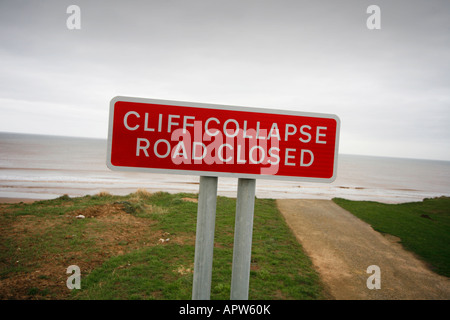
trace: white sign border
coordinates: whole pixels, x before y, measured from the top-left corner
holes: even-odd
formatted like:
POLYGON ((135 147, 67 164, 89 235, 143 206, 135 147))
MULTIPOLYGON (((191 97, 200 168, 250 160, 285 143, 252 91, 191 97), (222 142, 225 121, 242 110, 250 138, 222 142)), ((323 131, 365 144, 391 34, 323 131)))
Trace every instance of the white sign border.
POLYGON ((137 97, 117 96, 110 101, 107 148, 107 159, 106 163, 108 168, 115 171, 142 172, 165 174, 192 175, 202 176, 225 177, 253 179, 272 180, 296 181, 307 182, 331 183, 335 181, 337 174, 338 151, 339 147, 340 121, 339 116, 332 114, 304 112, 284 110, 223 105, 204 103, 141 98, 137 97), (129 167, 121 166, 115 166, 111 163, 112 137, 114 118, 114 106, 117 101, 142 103, 166 105, 212 109, 229 110, 251 112, 311 117, 333 119, 336 121, 336 137, 334 155, 333 174, 331 178, 316 178, 291 176, 252 174, 246 174, 227 172, 197 171, 193 170, 162 169, 156 168, 129 167))

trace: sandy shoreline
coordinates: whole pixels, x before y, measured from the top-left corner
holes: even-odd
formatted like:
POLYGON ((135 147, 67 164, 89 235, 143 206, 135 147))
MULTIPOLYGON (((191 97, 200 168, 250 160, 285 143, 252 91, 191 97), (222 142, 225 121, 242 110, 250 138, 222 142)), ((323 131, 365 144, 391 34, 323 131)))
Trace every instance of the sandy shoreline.
POLYGON ((21 203, 19 202, 27 203, 31 203, 35 201, 39 201, 43 199, 38 199, 20 198, 8 198, 0 197, 0 204, 8 203, 6 204, 13 203, 21 203))

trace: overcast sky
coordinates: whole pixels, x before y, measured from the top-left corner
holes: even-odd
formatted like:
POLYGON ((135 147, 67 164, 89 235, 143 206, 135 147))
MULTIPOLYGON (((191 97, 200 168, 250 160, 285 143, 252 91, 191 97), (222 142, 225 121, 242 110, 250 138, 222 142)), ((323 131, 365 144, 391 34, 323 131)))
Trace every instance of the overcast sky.
POLYGON ((341 120, 340 153, 450 160, 450 0, 400 0, 392 1, 370 0, 308 0, 222 0, 72 1, 0 0, 0 131, 107 138, 109 100, 116 95, 337 114, 341 120), (77 4, 81 10, 81 30, 67 29, 67 6, 77 4), (369 30, 365 22, 372 15, 365 11, 372 3, 381 7, 381 30, 369 30))

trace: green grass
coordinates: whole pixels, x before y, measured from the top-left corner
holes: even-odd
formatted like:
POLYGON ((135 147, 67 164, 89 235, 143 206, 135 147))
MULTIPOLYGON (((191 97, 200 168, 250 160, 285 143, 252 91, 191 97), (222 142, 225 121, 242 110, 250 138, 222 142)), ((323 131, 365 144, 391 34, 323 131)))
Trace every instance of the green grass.
MULTIPOLYGON (((195 245, 197 203, 187 201, 183 198, 196 199, 196 194, 172 194, 160 192, 152 194, 140 192, 125 196, 114 196, 106 194, 74 198, 64 196, 54 200, 39 201, 31 204, 4 204, 0 206, 0 280, 8 284, 8 292, 0 293, 1 299, 92 299, 99 300, 122 299, 130 300, 153 299, 191 299, 195 245), (73 263, 81 268, 81 289, 70 291, 64 283, 67 279, 66 268, 73 263), (101 215, 75 219, 75 215, 103 212, 101 215), (120 206, 120 212, 106 210, 112 206, 120 206), (159 243, 159 237, 170 238, 169 242, 159 243)), ((256 198, 250 278, 249 299, 325 299, 325 291, 310 260, 304 253, 276 207, 275 200, 256 198)), ((217 197, 217 206, 211 299, 229 299, 234 235, 235 198, 217 197)))
MULTIPOLYGON (((75 299, 191 299, 195 244, 169 244, 136 251, 124 256, 113 258, 90 274, 83 282, 83 289, 75 294, 75 299)), ((256 199, 252 255, 252 269, 250 275, 249 299, 318 299, 323 298, 321 285, 308 257, 303 254, 302 249, 280 215, 273 200, 256 199)), ((215 239, 211 293, 211 299, 229 299, 230 291, 234 228, 235 199, 218 197, 217 204, 215 239)), ((166 214, 154 213, 151 218, 158 221, 158 228, 174 237, 181 234, 195 239, 197 204, 180 200, 184 197, 197 197, 189 194, 171 195, 167 193, 158 193, 148 200, 161 208, 167 208, 166 214)))
POLYGON ((446 197, 427 199, 421 202, 397 204, 385 204, 376 202, 362 201, 353 201, 337 198, 333 199, 333 201, 356 216, 371 225, 376 231, 393 235, 399 237, 403 246, 416 254, 429 264, 434 271, 442 275, 450 277, 450 198, 446 197))

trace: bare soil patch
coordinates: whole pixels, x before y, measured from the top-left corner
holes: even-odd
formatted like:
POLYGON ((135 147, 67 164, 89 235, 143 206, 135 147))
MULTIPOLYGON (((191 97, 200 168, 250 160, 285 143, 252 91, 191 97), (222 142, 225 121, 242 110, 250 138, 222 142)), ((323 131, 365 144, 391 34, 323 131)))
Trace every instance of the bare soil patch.
MULTIPOLYGON (((67 278, 71 275, 65 272, 70 265, 77 265, 81 268, 82 277, 87 274, 113 256, 122 255, 134 250, 149 246, 164 245, 170 242, 184 243, 195 239, 187 239, 184 235, 175 236, 152 227, 156 224, 153 220, 136 216, 126 212, 123 204, 113 203, 93 206, 80 210, 73 211, 65 215, 40 217, 32 215, 17 216, 11 224, 1 226, 2 239, 15 239, 16 246, 13 253, 8 256, 7 261, 1 261, 4 268, 8 265, 21 266, 16 273, 9 273, 6 277, 0 278, 0 299, 68 299, 70 292, 66 285, 67 278), (34 243, 28 239, 38 239, 42 237, 51 238, 54 232, 55 243, 44 248, 38 240, 34 243), (74 233, 71 225, 79 222, 76 217, 80 215, 84 215, 82 232, 74 233), (24 256, 21 251, 27 252, 36 258, 32 261, 23 261, 20 257, 24 256), (78 240, 82 245, 77 244, 78 240)), ((2 213, 13 211, 5 205, 2 205, 2 213)))

